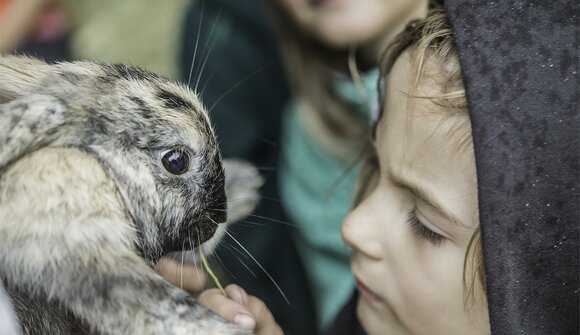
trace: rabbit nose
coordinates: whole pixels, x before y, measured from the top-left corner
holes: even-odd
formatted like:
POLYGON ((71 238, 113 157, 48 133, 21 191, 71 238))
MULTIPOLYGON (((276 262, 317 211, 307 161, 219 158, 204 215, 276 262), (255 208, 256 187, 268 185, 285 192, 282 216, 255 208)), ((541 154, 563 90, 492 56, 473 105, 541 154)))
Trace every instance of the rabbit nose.
POLYGON ((218 223, 225 223, 227 220, 227 200, 224 186, 223 182, 218 182, 211 192, 210 204, 207 208, 207 214, 214 222, 218 223))

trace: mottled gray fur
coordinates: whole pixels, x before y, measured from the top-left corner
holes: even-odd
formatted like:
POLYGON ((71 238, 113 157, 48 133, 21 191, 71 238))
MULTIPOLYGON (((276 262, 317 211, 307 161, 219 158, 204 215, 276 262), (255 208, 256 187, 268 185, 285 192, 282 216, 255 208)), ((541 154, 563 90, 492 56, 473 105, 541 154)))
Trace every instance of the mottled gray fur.
MULTIPOLYGON (((12 299, 25 334, 66 334, 90 332, 101 334, 241 334, 248 333, 203 308, 187 293, 169 284, 152 269, 161 256, 171 252, 198 247, 203 241, 211 240, 201 248, 207 252, 214 246, 226 220, 225 178, 214 134, 206 113, 196 95, 189 90, 148 72, 126 66, 79 62, 50 65, 35 59, 0 55, 0 276, 12 299), (189 170, 180 176, 169 173, 161 162, 162 153, 175 148, 186 150, 191 157, 189 170)), ((244 198, 237 208, 229 208, 230 219, 238 219, 251 211, 257 199, 258 181, 243 189, 235 185, 227 187, 238 199, 244 198)), ((226 173, 235 175, 239 166, 252 181, 260 178, 247 167, 233 163, 226 173)), ((226 178, 234 183, 245 178, 226 178)))

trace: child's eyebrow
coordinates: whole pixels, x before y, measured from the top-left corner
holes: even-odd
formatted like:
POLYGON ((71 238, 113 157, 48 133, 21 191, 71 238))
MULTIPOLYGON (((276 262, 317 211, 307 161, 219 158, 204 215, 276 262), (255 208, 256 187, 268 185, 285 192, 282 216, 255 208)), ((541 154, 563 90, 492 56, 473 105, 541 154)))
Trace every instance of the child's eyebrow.
POLYGON ((422 199, 425 203, 427 205, 442 214, 447 218, 453 223, 460 226, 465 226, 454 214, 441 204, 433 194, 433 193, 422 187, 418 185, 415 185, 411 182, 407 180, 403 179, 398 176, 391 175, 391 180, 396 186, 407 189, 417 197, 422 199))

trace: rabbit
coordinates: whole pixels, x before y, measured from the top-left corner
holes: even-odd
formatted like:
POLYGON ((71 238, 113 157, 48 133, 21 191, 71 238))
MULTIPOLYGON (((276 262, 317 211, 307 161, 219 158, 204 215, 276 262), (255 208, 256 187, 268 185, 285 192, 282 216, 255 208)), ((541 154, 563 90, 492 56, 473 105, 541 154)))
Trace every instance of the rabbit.
POLYGON ((89 62, 75 62, 50 65, 37 59, 19 56, 0 56, 0 277, 11 298, 24 334, 250 334, 245 330, 224 320, 196 302, 192 296, 168 283, 152 269, 162 255, 198 247, 209 254, 224 232, 228 214, 231 223, 251 213, 258 200, 257 190, 262 181, 254 168, 239 162, 224 163, 226 171, 222 165, 215 135, 205 110, 196 94, 188 89, 149 72, 129 66, 89 62), (228 206, 225 194, 238 200, 228 206))

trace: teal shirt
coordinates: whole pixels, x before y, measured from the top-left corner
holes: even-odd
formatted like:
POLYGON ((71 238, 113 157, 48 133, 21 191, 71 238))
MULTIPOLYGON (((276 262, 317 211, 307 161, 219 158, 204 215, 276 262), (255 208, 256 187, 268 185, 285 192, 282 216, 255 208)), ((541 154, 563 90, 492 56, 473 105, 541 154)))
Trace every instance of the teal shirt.
MULTIPOLYGON (((350 210, 356 177, 360 169, 359 164, 352 166, 355 156, 350 160, 341 159, 324 148, 309 131, 295 105, 290 104, 284 115, 282 158, 280 176, 282 202, 292 222, 298 226, 294 237, 303 261, 317 306, 319 330, 323 330, 334 318, 350 296, 355 285, 350 266, 350 250, 343 242, 340 232, 340 225, 350 210)), ((352 104, 354 113, 363 113, 366 117, 376 105, 376 85, 379 71, 372 71, 363 77, 364 89, 359 88, 349 81, 338 79, 335 87, 338 94, 352 104)))

